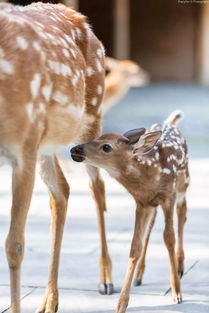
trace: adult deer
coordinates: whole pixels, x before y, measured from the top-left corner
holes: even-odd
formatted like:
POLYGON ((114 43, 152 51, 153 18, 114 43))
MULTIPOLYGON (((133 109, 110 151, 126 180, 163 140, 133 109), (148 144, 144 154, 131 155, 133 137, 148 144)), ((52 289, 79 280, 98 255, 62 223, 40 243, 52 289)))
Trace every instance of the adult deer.
POLYGON ((105 63, 107 74, 105 78, 105 89, 103 101, 103 112, 105 112, 113 106, 123 97, 124 97, 131 87, 141 87, 146 85, 149 81, 149 74, 136 63, 130 60, 119 60, 109 57, 105 57, 105 63))
MULTIPOLYGON (((55 153, 59 148, 72 142, 84 142, 92 140, 100 134, 102 113, 101 106, 104 88, 104 52, 103 47, 90 28, 84 16, 62 5, 45 4, 40 3, 22 7, 4 4, 0 6, 0 143, 0 165, 8 161, 13 169, 11 222, 8 236, 6 242, 6 251, 10 271, 11 291, 11 313, 20 313, 20 272, 24 251, 24 230, 34 184, 35 167, 38 160, 40 164, 40 173, 49 191, 52 222, 51 233, 51 250, 48 283, 43 301, 38 310, 41 313, 53 313, 57 311, 58 305, 58 293, 57 286, 59 261, 61 244, 69 194, 69 188, 58 162, 55 153)), ((107 250, 104 221, 105 202, 104 187, 97 168, 91 166, 87 166, 98 215, 102 250, 100 279, 101 289, 108 293, 112 293, 111 263, 107 250)))
POLYGON ((179 276, 183 276, 184 266, 183 231, 186 218, 187 207, 186 198, 186 191, 189 184, 188 158, 186 141, 180 132, 175 126, 178 121, 182 116, 180 112, 174 112, 162 125, 158 124, 153 125, 150 130, 142 128, 132 130, 127 132, 123 135, 112 133, 103 135, 91 142, 77 146, 71 149, 71 154, 73 159, 78 162, 82 162, 103 168, 120 183, 122 184, 133 197, 136 203, 135 226, 130 252, 128 266, 123 286, 115 313, 125 313, 128 303, 131 284, 136 266, 137 267, 136 280, 135 278, 136 286, 140 284, 143 276, 145 265, 145 256, 150 234, 156 217, 156 209, 159 205, 162 207, 165 219, 165 226, 163 236, 168 251, 170 263, 170 279, 173 298, 176 303, 181 303, 182 299, 179 276), (173 216, 175 204, 177 205, 178 223, 178 242, 177 253, 175 256, 175 236, 173 224, 173 216))

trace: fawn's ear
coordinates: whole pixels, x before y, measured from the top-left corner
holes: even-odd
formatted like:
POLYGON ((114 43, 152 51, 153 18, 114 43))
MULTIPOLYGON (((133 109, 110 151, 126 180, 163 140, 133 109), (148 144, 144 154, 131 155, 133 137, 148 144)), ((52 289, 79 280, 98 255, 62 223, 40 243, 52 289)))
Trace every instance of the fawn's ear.
POLYGON ((155 132, 150 132, 142 136, 138 142, 137 142, 135 146, 134 153, 138 153, 140 154, 148 152, 149 150, 153 148, 153 147, 156 143, 160 137, 162 133, 161 131, 153 131, 155 132))
POLYGON ((136 128, 138 129, 134 129, 127 132, 122 135, 127 138, 128 138, 129 142, 127 143, 131 144, 135 144, 144 133, 145 133, 146 129, 144 128, 136 128))

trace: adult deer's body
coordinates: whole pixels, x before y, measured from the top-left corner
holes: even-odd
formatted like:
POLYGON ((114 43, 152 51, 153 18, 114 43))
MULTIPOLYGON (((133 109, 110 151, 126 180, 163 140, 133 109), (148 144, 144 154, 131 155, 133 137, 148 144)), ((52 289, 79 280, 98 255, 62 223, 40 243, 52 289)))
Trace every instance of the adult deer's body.
POLYGON ((184 267, 183 234, 183 228, 186 218, 186 212, 187 208, 185 195, 189 182, 187 147, 185 140, 177 128, 174 126, 181 116, 179 113, 175 113, 167 119, 163 126, 156 124, 146 134, 144 128, 133 130, 121 135, 112 133, 103 135, 97 139, 89 143, 75 147, 70 151, 74 160, 79 162, 83 161, 87 164, 89 164, 104 168, 112 176, 125 187, 135 200, 136 204, 136 211, 135 228, 132 242, 128 267, 120 297, 116 313, 125 313, 128 304, 130 288, 135 268, 137 269, 135 284, 140 285, 145 267, 145 256, 151 230, 155 221, 156 209, 159 204, 162 207, 165 218, 164 240, 169 253, 171 276, 171 286, 174 300, 179 304, 182 300, 179 277, 183 275, 184 267), (178 240, 177 255, 175 255, 175 237, 173 225, 173 214, 175 203, 177 204, 178 224, 178 240))
MULTIPOLYGON (((54 153, 61 146, 74 142, 87 141, 91 140, 100 134, 101 122, 101 104, 104 86, 104 56, 103 47, 89 27, 84 16, 62 5, 43 4, 39 3, 25 7, 6 5, 0 6, 0 27, 1 31, 0 40, 0 163, 9 162, 13 167, 12 190, 13 195, 10 228, 6 243, 6 248, 11 280, 11 295, 12 313, 20 313, 20 269, 24 251, 24 230, 29 206, 33 189, 36 161, 40 161, 41 175, 49 190, 52 220, 51 237, 51 251, 48 284, 43 302, 38 312, 54 313, 57 309, 58 301, 57 281, 60 250, 69 193, 69 188, 54 153)), ((88 165, 93 193, 95 197, 99 221, 102 246, 100 284, 111 284, 111 263, 107 252, 103 216, 105 208, 104 187, 97 169, 88 165)))

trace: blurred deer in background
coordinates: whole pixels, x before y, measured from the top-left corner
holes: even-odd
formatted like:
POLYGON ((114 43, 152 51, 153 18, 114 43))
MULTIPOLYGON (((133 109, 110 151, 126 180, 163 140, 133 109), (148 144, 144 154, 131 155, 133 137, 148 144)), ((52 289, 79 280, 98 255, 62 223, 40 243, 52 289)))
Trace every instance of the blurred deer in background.
POLYGON ((106 112, 108 110, 124 97, 131 87, 140 87, 144 86, 149 83, 149 74, 144 70, 136 63, 130 60, 124 60, 120 61, 106 56, 105 60, 106 70, 107 74, 105 78, 105 89, 103 101, 103 112, 106 112))
MULTIPOLYGON (((20 313, 20 277, 21 265, 24 253, 24 233, 27 215, 31 199, 34 184, 36 164, 39 160, 41 177, 49 189, 52 222, 51 233, 51 250, 48 283, 44 299, 37 312, 55 313, 58 308, 58 294, 57 283, 60 252, 69 194, 69 187, 55 154, 61 147, 73 142, 84 142, 89 141, 99 136, 101 132, 102 111, 101 106, 104 89, 104 50, 100 41, 95 37, 84 16, 60 4, 58 5, 38 3, 23 7, 6 4, 0 5, 0 160, 0 164, 9 163, 13 167, 12 186, 12 198, 11 221, 9 232, 6 242, 6 251, 10 271, 11 293, 11 313, 20 313)), ((111 262, 108 254, 105 234, 104 219, 105 204, 104 185, 97 168, 88 164, 87 169, 90 176, 92 190, 96 202, 101 240, 101 265, 100 282, 102 289, 109 293, 113 291, 111 276, 111 262)))
POLYGON ((160 124, 154 124, 148 132, 143 128, 141 128, 129 131, 123 135, 112 133, 103 135, 97 139, 85 144, 79 145, 71 149, 72 158, 76 161, 103 168, 113 177, 126 188, 135 200, 136 204, 135 227, 131 247, 127 271, 117 307, 116 313, 125 313, 128 303, 130 290, 135 268, 137 269, 135 284, 140 285, 145 267, 145 256, 150 234, 155 220, 157 206, 161 205, 165 218, 164 239, 168 252, 170 261, 171 281, 171 287, 174 300, 177 303, 181 303, 182 299, 179 276, 183 276, 184 266, 183 230, 186 219, 187 204, 185 196, 189 181, 187 146, 185 140, 178 129, 175 126, 182 115, 180 112, 174 112, 164 123, 162 127, 160 124), (178 242, 177 253, 175 256, 175 236, 173 224, 173 216, 175 204, 177 204, 178 224, 178 242))

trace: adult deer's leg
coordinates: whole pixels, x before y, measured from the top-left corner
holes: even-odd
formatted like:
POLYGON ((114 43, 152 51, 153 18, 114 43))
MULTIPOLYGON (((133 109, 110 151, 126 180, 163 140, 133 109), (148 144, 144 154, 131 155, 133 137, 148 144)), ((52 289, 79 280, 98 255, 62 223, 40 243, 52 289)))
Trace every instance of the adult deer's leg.
POLYGON ((164 240, 165 243, 168 250, 170 261, 171 282, 171 286, 173 298, 176 303, 181 303, 182 301, 182 297, 180 287, 180 281, 178 275, 176 260, 175 253, 175 236, 173 224, 174 199, 167 199, 163 204, 162 206, 164 214, 165 219, 164 240))
POLYGON ((98 287, 101 294, 109 294, 109 295, 113 293, 112 274, 112 265, 111 260, 108 253, 108 249, 107 245, 105 228, 104 213, 106 209, 105 194, 105 190, 104 183, 100 176, 98 169, 92 166, 87 165, 86 167, 90 178, 90 187, 92 191, 92 194, 96 204, 98 223, 100 238, 101 253, 100 258, 100 274, 99 283, 98 287))
POLYGON ((66 216, 68 199, 69 195, 69 187, 55 156, 43 156, 40 160, 40 173, 43 180, 46 184, 49 190, 50 198, 51 216, 52 220, 51 225, 51 243, 50 264, 49 269, 48 282, 44 299, 40 307, 37 311, 43 313, 55 313, 58 309, 58 288, 57 290, 58 273, 60 254, 63 233, 65 220, 66 216))
POLYGON ((178 273, 180 278, 183 276, 184 270, 184 258, 183 239, 183 235, 184 225, 186 221, 187 205, 185 195, 183 198, 179 203, 177 200, 177 206, 178 224, 178 240, 176 256, 178 273))
POLYGON ((20 279, 21 263, 23 258, 24 252, 24 237, 25 225, 28 211, 31 199, 34 183, 35 171, 36 157, 36 153, 35 149, 24 149, 22 158, 22 162, 13 168, 12 187, 12 197, 11 220, 10 227, 6 242, 6 250, 10 273, 11 297, 11 313, 20 313, 20 279))
POLYGON ((120 295, 118 305, 116 311, 116 313, 125 313, 127 306, 128 306, 130 289, 133 276, 136 265, 139 257, 142 251, 143 243, 144 236, 146 236, 145 232, 153 211, 153 208, 145 208, 137 207, 136 211, 135 222, 135 226, 134 233, 132 241, 127 270, 125 278, 122 289, 120 295))
POLYGON ((148 229, 146 237, 143 245, 142 252, 139 258, 136 268, 136 273, 134 283, 135 286, 140 286, 142 282, 143 275, 145 270, 145 261, 148 244, 152 229, 154 225, 157 213, 157 208, 153 209, 152 217, 149 226, 148 224, 148 229))

